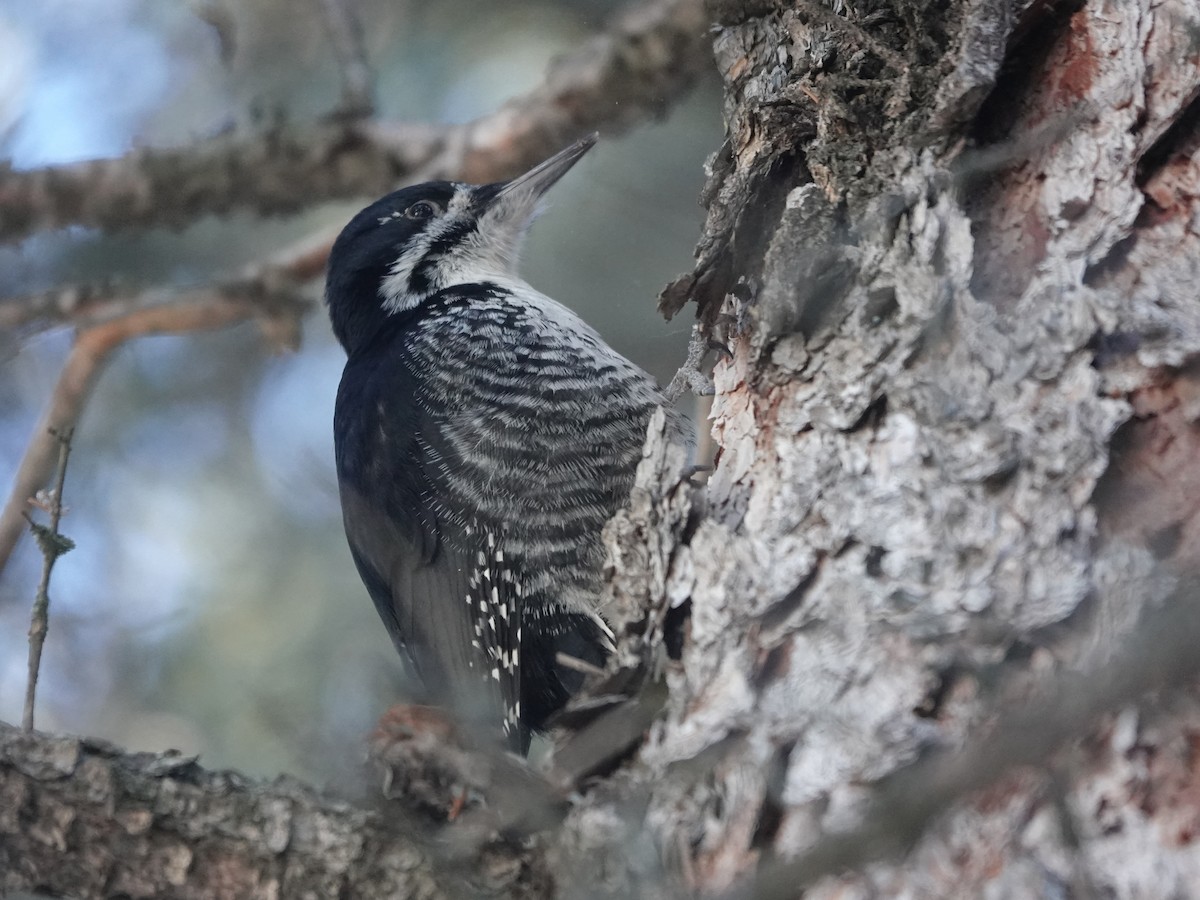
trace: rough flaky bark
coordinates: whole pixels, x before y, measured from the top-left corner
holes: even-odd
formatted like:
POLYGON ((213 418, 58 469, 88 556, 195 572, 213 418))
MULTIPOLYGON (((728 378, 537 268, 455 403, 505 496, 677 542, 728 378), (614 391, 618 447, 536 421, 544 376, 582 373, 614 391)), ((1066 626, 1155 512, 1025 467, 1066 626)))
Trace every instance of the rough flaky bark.
POLYGON ((765 897, 810 896, 1194 896, 1200 883, 1199 714, 1186 647, 1196 620, 1188 605, 1199 552, 1200 187, 1200 4, 1195 0, 943 0, 865 0, 855 3, 710 0, 716 58, 726 84, 727 141, 710 163, 709 216, 694 272, 663 293, 663 309, 676 313, 688 300, 732 353, 715 367, 718 468, 702 491, 652 433, 632 504, 608 528, 612 606, 626 668, 652 663, 643 684, 669 686, 664 709, 632 755, 567 748, 591 776, 563 822, 530 846, 554 882, 545 895, 664 897, 695 889, 765 897))
POLYGON ((236 775, 203 772, 192 759, 169 755, 123 755, 106 745, 69 738, 45 738, 0 725, 0 891, 29 889, 87 896, 272 897, 281 895, 336 896, 351 888, 431 897, 440 896, 419 856, 409 848, 394 845, 368 814, 317 798, 309 789, 284 783, 256 792, 236 775))
POLYGON ((420 839, 413 829, 398 829, 394 817, 326 797, 286 776, 263 784, 230 772, 211 772, 179 754, 128 753, 104 742, 21 732, 0 722, 0 891, 29 890, 79 897, 239 898, 411 897, 433 900, 478 892, 504 898, 531 898, 545 895, 545 876, 537 870, 535 851, 520 855, 492 842, 476 855, 470 868, 456 873, 444 864, 439 872, 429 859, 445 862, 446 849, 420 839))
MULTIPOLYGON (((717 61, 727 83, 728 140, 712 162, 708 222, 695 273, 663 294, 667 311, 691 297, 734 352, 717 366, 714 426, 720 453, 703 517, 650 567, 664 597, 690 602, 688 638, 670 680, 668 712, 638 757, 642 785, 653 786, 645 819, 686 881, 711 888, 748 881, 762 859, 792 856, 858 821, 875 783, 921 756, 987 728, 997 708, 1070 673, 1103 665, 1196 558, 1195 354, 1200 347, 1196 140, 1200 11, 1194 2, 869 2, 831 8, 815 3, 714 3, 717 61)), ((1118 715, 1056 769, 1017 774, 937 821, 904 862, 884 862, 822 885, 812 896, 839 896, 844 889, 916 896, 1046 896, 1063 889, 1148 897, 1189 895, 1200 882, 1195 833, 1195 704, 1182 700, 1168 713, 1118 715)))

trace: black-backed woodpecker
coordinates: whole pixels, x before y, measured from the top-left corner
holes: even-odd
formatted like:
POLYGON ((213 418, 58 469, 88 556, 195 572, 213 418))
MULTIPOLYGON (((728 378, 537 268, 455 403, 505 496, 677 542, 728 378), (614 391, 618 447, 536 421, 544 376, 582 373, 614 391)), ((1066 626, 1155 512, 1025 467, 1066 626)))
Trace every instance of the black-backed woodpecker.
MULTIPOLYGON (((510 182, 478 185, 437 181, 397 190, 358 213, 338 236, 329 258, 326 298, 334 332, 348 355, 336 402, 334 425, 337 468, 346 533, 356 566, 395 644, 411 663, 425 691, 421 698, 503 732, 510 748, 526 751, 530 738, 578 687, 582 676, 559 662, 559 654, 602 666, 612 637, 597 609, 602 561, 601 528, 629 496, 650 416, 665 400, 650 376, 619 354, 573 312, 530 287, 515 274, 521 241, 547 190, 595 143, 595 135, 574 144, 510 182)), ((673 410, 667 412, 680 442, 691 441, 691 425, 673 410)))

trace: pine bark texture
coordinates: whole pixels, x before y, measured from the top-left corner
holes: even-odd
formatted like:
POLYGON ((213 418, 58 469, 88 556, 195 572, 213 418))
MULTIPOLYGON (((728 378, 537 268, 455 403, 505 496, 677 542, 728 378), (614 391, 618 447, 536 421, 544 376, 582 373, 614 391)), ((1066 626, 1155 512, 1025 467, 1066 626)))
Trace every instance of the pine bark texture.
POLYGON ((9 890, 30 890, 85 898, 109 897, 246 898, 365 896, 444 897, 421 853, 408 841, 399 841, 369 812, 321 798, 309 788, 283 779, 266 789, 232 773, 207 772, 192 759, 173 754, 125 754, 110 745, 67 737, 47 738, 0 725, 0 895, 9 890))
MULTIPOLYGON (((637 555, 620 537, 648 530, 677 535, 649 551, 649 601, 691 604, 681 661, 670 669, 668 711, 624 777, 640 783, 649 826, 668 866, 707 891, 748 882, 760 861, 795 855, 859 821, 874 785, 932 749, 957 746, 987 729, 995 713, 1081 671, 1099 671, 1197 558, 1196 354, 1200 346, 1200 244, 1197 236, 1200 7, 1184 0, 1093 0, 1073 3, 891 0, 712 4, 717 62, 726 83, 727 141, 710 163, 709 216, 696 271, 663 294, 668 313, 691 298, 733 351, 717 368, 713 426, 720 457, 701 512, 683 529, 670 516, 675 493, 637 528, 613 529, 616 558, 637 555)), ((1200 708, 1187 690, 1166 707, 1120 710, 1043 768, 1022 768, 943 815, 929 832, 898 835, 911 853, 822 883, 805 897, 886 896, 1194 896, 1200 893, 1196 753, 1200 708)), ((796 896, 799 885, 759 885, 760 896, 796 896)), ((597 801, 577 814, 581 830, 601 813, 597 801)))
MULTIPOLYGON (((881 786, 921 758, 982 740, 1011 720, 1002 714, 1121 660, 1147 610, 1183 603, 1178 579, 1195 572, 1200 551, 1200 297, 1200 0, 709 1, 717 65, 726 84, 727 141, 713 157, 704 201, 710 211, 694 270, 662 295, 668 314, 696 301, 698 317, 731 351, 715 366, 717 467, 704 489, 684 478, 686 463, 652 430, 631 505, 607 527, 611 608, 626 663, 653 645, 669 690, 665 710, 616 770, 585 783, 562 824, 524 850, 521 879, 496 891, 523 896, 662 898, 735 889, 737 897, 795 897, 824 871, 777 868, 837 834, 861 829, 881 786)), ((1117 703, 1068 742, 1038 734, 1038 719, 1026 723, 1031 744, 1058 750, 1013 756, 1029 765, 977 775, 985 789, 963 796, 929 826, 902 813, 874 827, 894 831, 889 854, 833 863, 804 897, 1183 897, 1200 895, 1200 710, 1193 684, 1168 682, 1156 705, 1117 703)), ((361 896, 437 896, 420 853, 405 863, 414 888, 361 896)), ((0 826, 36 806, 32 792, 0 810, 0 826)), ((0 775, 29 767, 7 737, 0 775)), ((72 846, 67 826, 45 832, 65 855, 72 846)), ((995 732, 998 748, 1021 743, 1013 728, 995 732)))

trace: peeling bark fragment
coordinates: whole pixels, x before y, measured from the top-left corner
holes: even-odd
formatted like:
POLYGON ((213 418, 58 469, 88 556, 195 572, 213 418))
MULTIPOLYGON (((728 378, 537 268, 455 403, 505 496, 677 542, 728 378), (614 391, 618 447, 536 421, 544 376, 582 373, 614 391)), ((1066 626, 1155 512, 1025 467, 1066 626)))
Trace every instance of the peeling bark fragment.
POLYGON ((760 289, 752 310, 759 328, 756 340, 762 345, 769 346, 792 331, 810 337, 832 316, 848 314, 839 307, 856 272, 853 248, 846 245, 836 226, 836 210, 829 204, 815 185, 807 184, 790 192, 765 254, 760 289))
POLYGON ((973 0, 964 5, 962 26, 957 36, 961 44, 956 53, 957 58, 954 69, 938 88, 930 118, 930 129, 936 132, 948 133, 958 129, 970 121, 994 88, 1012 31, 1014 14, 1010 0, 973 0))

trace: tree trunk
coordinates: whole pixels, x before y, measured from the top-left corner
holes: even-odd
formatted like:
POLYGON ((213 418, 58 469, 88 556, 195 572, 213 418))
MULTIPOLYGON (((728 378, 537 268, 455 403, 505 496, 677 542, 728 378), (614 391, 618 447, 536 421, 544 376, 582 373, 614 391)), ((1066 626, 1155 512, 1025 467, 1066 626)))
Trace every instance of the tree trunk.
POLYGON ((612 607, 631 660, 652 645, 669 689, 665 707, 632 757, 587 785, 562 824, 529 852, 521 895, 675 897, 678 885, 715 894, 732 887, 754 897, 1189 896, 1200 893, 1199 707, 1191 689, 1197 633, 1189 589, 1177 587, 1200 556, 1200 406, 1200 229, 1199 0, 710 1, 717 63, 726 85, 727 141, 713 157, 697 268, 662 295, 668 314, 695 300, 700 321, 730 352, 715 365, 717 469, 701 490, 652 432, 631 507, 608 526, 612 607))
MULTIPOLYGON (((1074 736, 1088 741, 1048 759, 1020 748, 1064 741, 1059 721, 1023 721, 1024 736, 998 733, 997 710, 1056 694, 1071 672, 1100 673, 1153 658, 1114 656, 1135 640, 1139 620, 1197 560, 1196 350, 1200 349, 1200 285, 1197 3, 1134 0, 1057 3, 970 0, 801 3, 713 3, 717 63, 726 83, 727 141, 710 163, 709 216, 696 271, 663 295, 668 312, 690 296, 733 353, 717 365, 713 428, 719 452, 702 515, 680 528, 678 490, 638 527, 621 529, 634 543, 648 531, 683 535, 652 554, 644 579, 651 602, 691 605, 682 657, 669 671, 669 706, 628 776, 649 796, 646 816, 667 861, 690 884, 712 890, 746 881, 765 860, 797 856, 831 834, 857 829, 861 838, 817 866, 764 865, 756 896, 796 896, 805 880, 874 855, 866 832, 895 831, 878 845, 912 852, 823 882, 810 896, 1180 896, 1200 894, 1195 746, 1200 713, 1191 697, 1153 711, 1129 706, 1130 692, 1086 697, 1089 708, 1113 713, 1074 736), (877 800, 897 770, 979 733, 1015 751, 962 783, 983 785, 1017 762, 1033 762, 925 824, 877 800)), ((576 819, 595 822, 596 799, 576 819)), ((621 561, 636 555, 614 535, 621 561)), ((1165 673, 1174 688, 1188 667, 1165 673)))

